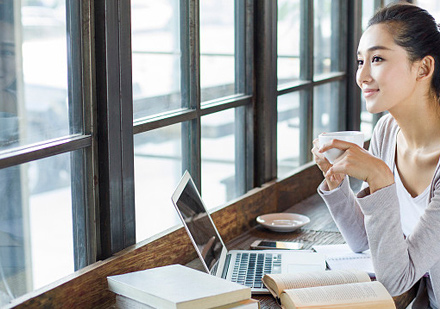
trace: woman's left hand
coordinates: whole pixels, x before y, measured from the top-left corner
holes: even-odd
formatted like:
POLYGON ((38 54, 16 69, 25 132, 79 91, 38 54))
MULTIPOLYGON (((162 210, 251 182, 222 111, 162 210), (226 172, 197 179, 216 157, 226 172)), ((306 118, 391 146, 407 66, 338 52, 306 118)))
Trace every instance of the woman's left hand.
POLYGON ((335 139, 330 142, 325 144, 318 151, 322 153, 330 149, 335 148, 344 151, 342 155, 335 160, 332 167, 326 173, 325 178, 333 176, 331 175, 345 174, 364 181, 368 183, 370 188, 370 194, 380 189, 388 186, 394 183, 394 177, 391 171, 384 161, 371 155, 369 152, 355 144, 335 139))

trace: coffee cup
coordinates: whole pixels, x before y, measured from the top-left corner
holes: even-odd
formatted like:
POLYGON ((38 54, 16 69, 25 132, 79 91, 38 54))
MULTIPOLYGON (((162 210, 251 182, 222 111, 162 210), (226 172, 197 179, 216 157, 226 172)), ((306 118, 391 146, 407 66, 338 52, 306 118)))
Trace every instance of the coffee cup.
MULTIPOLYGON (((339 131, 337 132, 331 132, 321 133, 318 137, 319 143, 319 147, 320 147, 334 139, 336 139, 348 142, 353 143, 363 148, 364 142, 364 134, 359 131, 339 131)), ((345 152, 336 148, 332 148, 325 152, 324 151, 324 155, 331 164, 341 155, 345 152)))

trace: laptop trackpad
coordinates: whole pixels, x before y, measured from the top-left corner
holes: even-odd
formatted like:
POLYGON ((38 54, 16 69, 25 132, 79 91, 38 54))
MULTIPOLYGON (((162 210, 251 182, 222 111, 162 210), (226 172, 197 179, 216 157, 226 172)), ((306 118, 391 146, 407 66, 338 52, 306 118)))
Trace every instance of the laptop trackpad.
POLYGON ((323 269, 321 265, 313 264, 289 264, 287 268, 288 273, 293 273, 304 272, 321 270, 323 269))

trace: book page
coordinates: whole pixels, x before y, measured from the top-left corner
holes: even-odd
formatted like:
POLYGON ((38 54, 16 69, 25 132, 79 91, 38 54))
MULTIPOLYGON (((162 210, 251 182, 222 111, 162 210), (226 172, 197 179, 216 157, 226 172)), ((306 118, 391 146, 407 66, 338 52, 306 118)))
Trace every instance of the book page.
POLYGON ((376 306, 382 308, 395 308, 394 302, 391 296, 380 282, 375 281, 373 282, 367 282, 348 284, 298 289, 291 290, 287 290, 281 294, 281 302, 285 308, 334 308, 339 306, 343 307, 346 306, 350 308, 357 308, 356 305, 359 305, 358 308, 374 308, 376 306))
POLYGON ((263 281, 268 288, 274 290, 279 297, 282 291, 289 289, 293 289, 318 286, 322 286, 360 282, 366 282, 370 281, 370 278, 366 272, 355 270, 337 270, 333 271, 319 271, 288 274, 280 274, 264 275, 263 281))

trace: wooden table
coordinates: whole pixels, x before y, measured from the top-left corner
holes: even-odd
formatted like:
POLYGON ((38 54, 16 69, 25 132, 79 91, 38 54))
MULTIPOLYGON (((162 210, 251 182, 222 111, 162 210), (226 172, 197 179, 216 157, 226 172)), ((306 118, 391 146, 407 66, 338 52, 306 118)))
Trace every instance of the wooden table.
MULTIPOLYGON (((298 230, 290 233, 279 233, 268 230, 260 226, 256 226, 227 244, 228 249, 249 249, 252 242, 258 239, 292 241, 300 242, 304 244, 304 249, 310 249, 313 245, 328 244, 341 244, 345 242, 337 228, 327 208, 320 197, 316 194, 305 200, 289 208, 286 212, 304 214, 312 220, 309 224, 298 230)), ((416 287, 408 292, 400 296, 394 298, 397 308, 406 308, 407 306, 415 296, 416 292, 416 287)), ((279 308, 273 297, 268 295, 254 295, 253 298, 260 300, 261 308, 279 308)))

